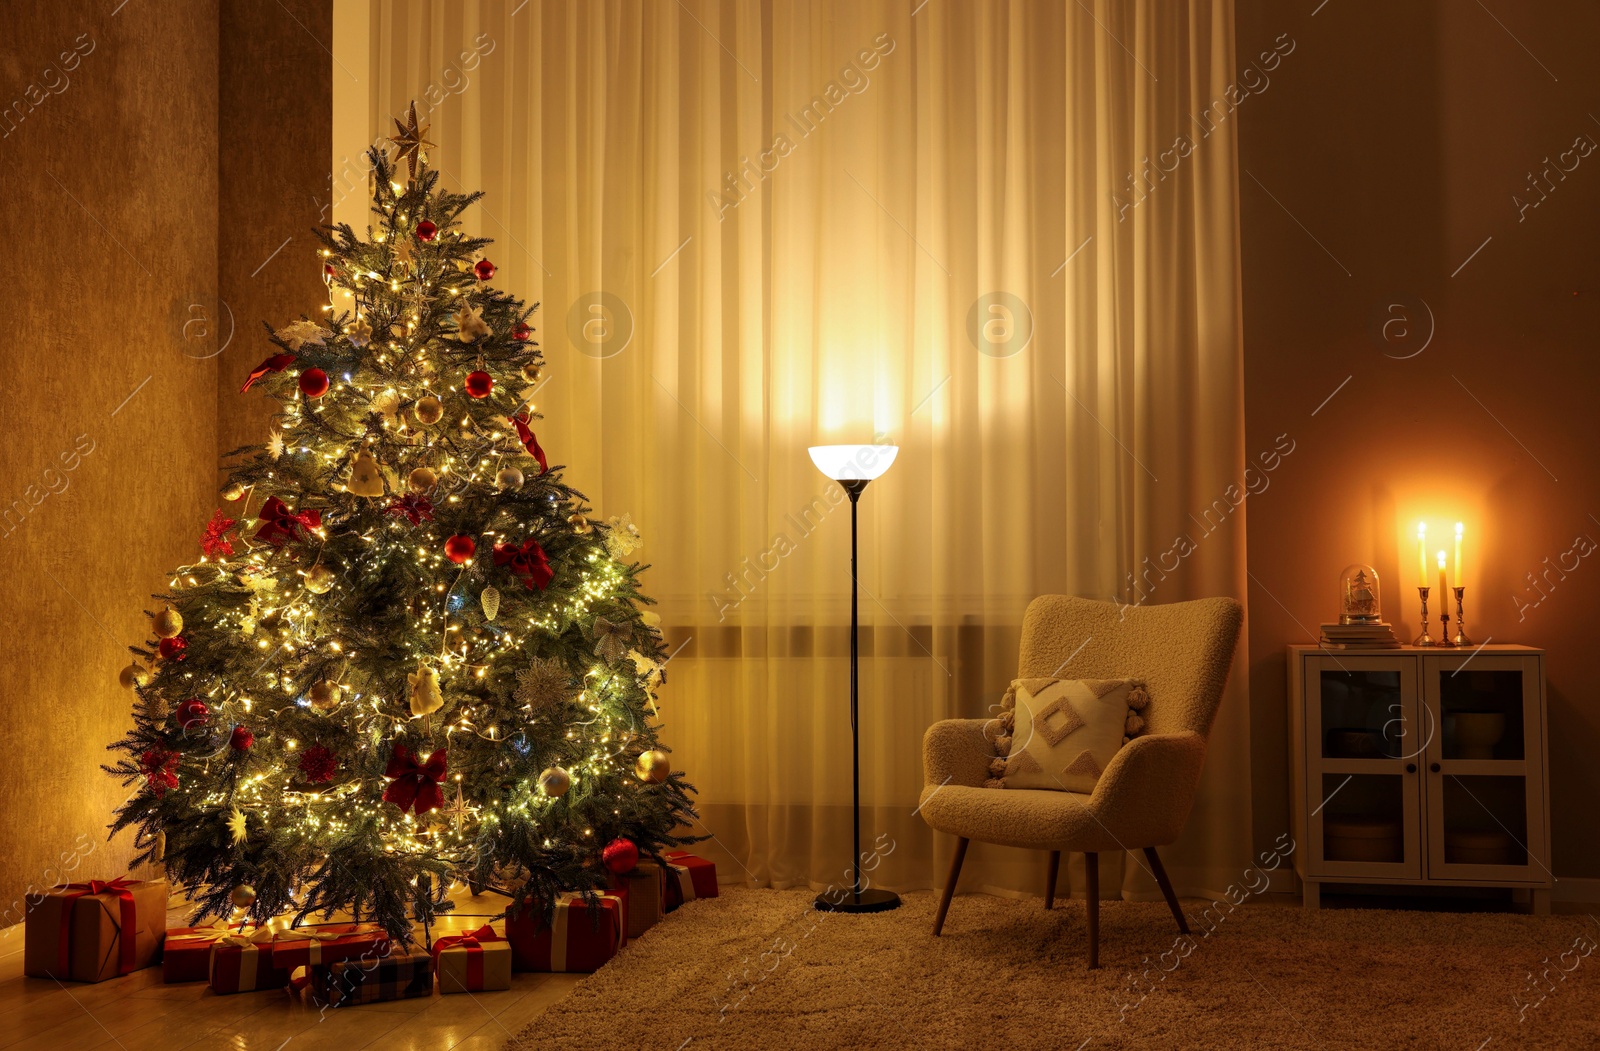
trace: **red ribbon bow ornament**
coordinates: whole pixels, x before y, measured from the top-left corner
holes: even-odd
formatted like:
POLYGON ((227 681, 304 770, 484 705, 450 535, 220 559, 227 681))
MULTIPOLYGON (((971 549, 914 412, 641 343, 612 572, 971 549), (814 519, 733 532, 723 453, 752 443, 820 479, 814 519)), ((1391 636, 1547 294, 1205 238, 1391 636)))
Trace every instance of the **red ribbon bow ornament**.
POLYGON ((549 470, 546 455, 539 444, 535 435, 528 425, 529 416, 525 412, 509 417, 510 421, 515 425, 521 442, 527 452, 537 460, 541 469, 541 475, 549 470))
POLYGON ((251 371, 247 380, 241 389, 241 393, 247 392, 253 384, 270 373, 277 373, 282 371, 296 360, 296 355, 289 353, 280 353, 270 357, 262 362, 251 371))
POLYGON ((531 537, 519 547, 511 544, 496 544, 494 548, 494 562, 496 566, 510 566, 514 574, 523 581, 526 588, 544 590, 554 577, 543 548, 531 537))
POLYGON ((404 744, 397 743, 385 771, 385 776, 395 778, 384 792, 383 799, 398 806, 401 811, 414 810, 418 817, 442 806, 443 800, 439 786, 447 772, 446 749, 441 748, 431 754, 426 763, 420 763, 404 744))
POLYGON ((316 530, 321 526, 320 511, 312 509, 294 513, 279 498, 271 497, 257 515, 262 525, 255 538, 279 546, 289 539, 298 539, 302 531, 316 530))

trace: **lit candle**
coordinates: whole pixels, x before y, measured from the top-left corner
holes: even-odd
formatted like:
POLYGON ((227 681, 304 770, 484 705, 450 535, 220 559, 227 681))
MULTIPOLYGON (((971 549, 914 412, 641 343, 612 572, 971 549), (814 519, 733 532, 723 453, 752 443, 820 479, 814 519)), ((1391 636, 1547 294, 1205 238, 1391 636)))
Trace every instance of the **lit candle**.
POLYGON ((1463 587, 1462 552, 1462 539, 1464 528, 1463 523, 1457 521, 1455 530, 1454 587, 1463 587))
POLYGON ((1428 587, 1428 564, 1426 548, 1426 522, 1419 522, 1417 534, 1419 553, 1419 570, 1418 587, 1428 587))
POLYGON ((1439 592, 1441 603, 1448 592, 1446 570, 1446 552, 1442 549, 1437 552, 1437 560, 1439 583, 1439 592))

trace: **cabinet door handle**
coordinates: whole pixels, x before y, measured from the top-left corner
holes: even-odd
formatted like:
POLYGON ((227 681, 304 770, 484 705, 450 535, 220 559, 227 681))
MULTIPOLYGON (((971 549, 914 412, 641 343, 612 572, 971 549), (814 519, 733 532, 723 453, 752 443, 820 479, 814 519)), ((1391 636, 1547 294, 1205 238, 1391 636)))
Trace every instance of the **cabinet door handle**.
POLYGON ((1417 773, 1417 765, 1414 763, 1407 763, 1406 768, 1405 767, 1407 773, 1417 773))
POLYGON ((1430 764, 1430 771, 1434 773, 1438 773, 1441 771, 1441 767, 1438 762, 1434 762, 1430 764))

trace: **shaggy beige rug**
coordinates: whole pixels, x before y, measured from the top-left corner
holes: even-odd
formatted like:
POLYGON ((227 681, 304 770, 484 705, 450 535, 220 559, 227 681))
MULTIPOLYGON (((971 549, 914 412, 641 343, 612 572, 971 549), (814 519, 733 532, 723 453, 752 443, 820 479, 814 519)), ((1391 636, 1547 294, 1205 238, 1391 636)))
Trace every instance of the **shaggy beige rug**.
POLYGON ((1600 1048, 1600 923, 1584 915, 1544 917, 1361 910, 1304 911, 1295 907, 1256 903, 1239 907, 1202 930, 1190 905, 1194 942, 1180 942, 1165 905, 1105 902, 1101 911, 1101 970, 1085 969, 1083 902, 1067 900, 1046 914, 1041 903, 967 895, 954 900, 942 939, 929 936, 935 900, 931 893, 910 894, 896 912, 858 917, 813 912, 809 892, 724 888, 724 897, 691 903, 633 944, 510 1042, 507 1050, 568 1049, 960 1048, 1000 1051, 1017 1048, 1349 1048, 1496 1051, 1506 1048, 1600 1048))

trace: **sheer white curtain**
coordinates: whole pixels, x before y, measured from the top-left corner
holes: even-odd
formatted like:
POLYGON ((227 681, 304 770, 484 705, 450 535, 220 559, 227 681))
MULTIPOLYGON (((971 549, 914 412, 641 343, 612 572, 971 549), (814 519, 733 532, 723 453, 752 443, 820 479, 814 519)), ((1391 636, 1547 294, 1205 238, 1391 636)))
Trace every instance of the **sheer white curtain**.
MULTIPOLYGON (((432 161, 449 185, 489 191, 470 222, 495 239, 496 282, 543 304, 538 334, 551 365, 538 400, 541 442, 604 516, 630 511, 646 538, 647 578, 674 647, 663 717, 676 762, 698 786, 709 851, 729 874, 779 886, 843 880, 850 863, 850 732, 847 701, 849 505, 807 458, 810 443, 885 440, 901 446, 896 464, 861 500, 863 838, 881 882, 903 890, 940 884, 947 849, 916 817, 922 730, 940 717, 984 715, 1015 670, 1019 621, 1031 596, 1054 591, 1149 603, 1245 592, 1243 512, 1225 494, 1245 489, 1239 328, 1231 4, 756 0, 455 3, 375 2, 340 21, 340 53, 360 52, 335 79, 341 109, 370 141, 414 97, 432 125, 432 161)), ((1216 891, 1238 877, 1249 856, 1248 719, 1241 669, 1214 729, 1203 797, 1168 865, 1182 891, 1216 891)), ((968 878, 991 889, 1038 891, 1043 861, 1019 851, 973 848, 968 878)), ((1148 893, 1141 867, 1128 863, 1123 892, 1148 893)))

